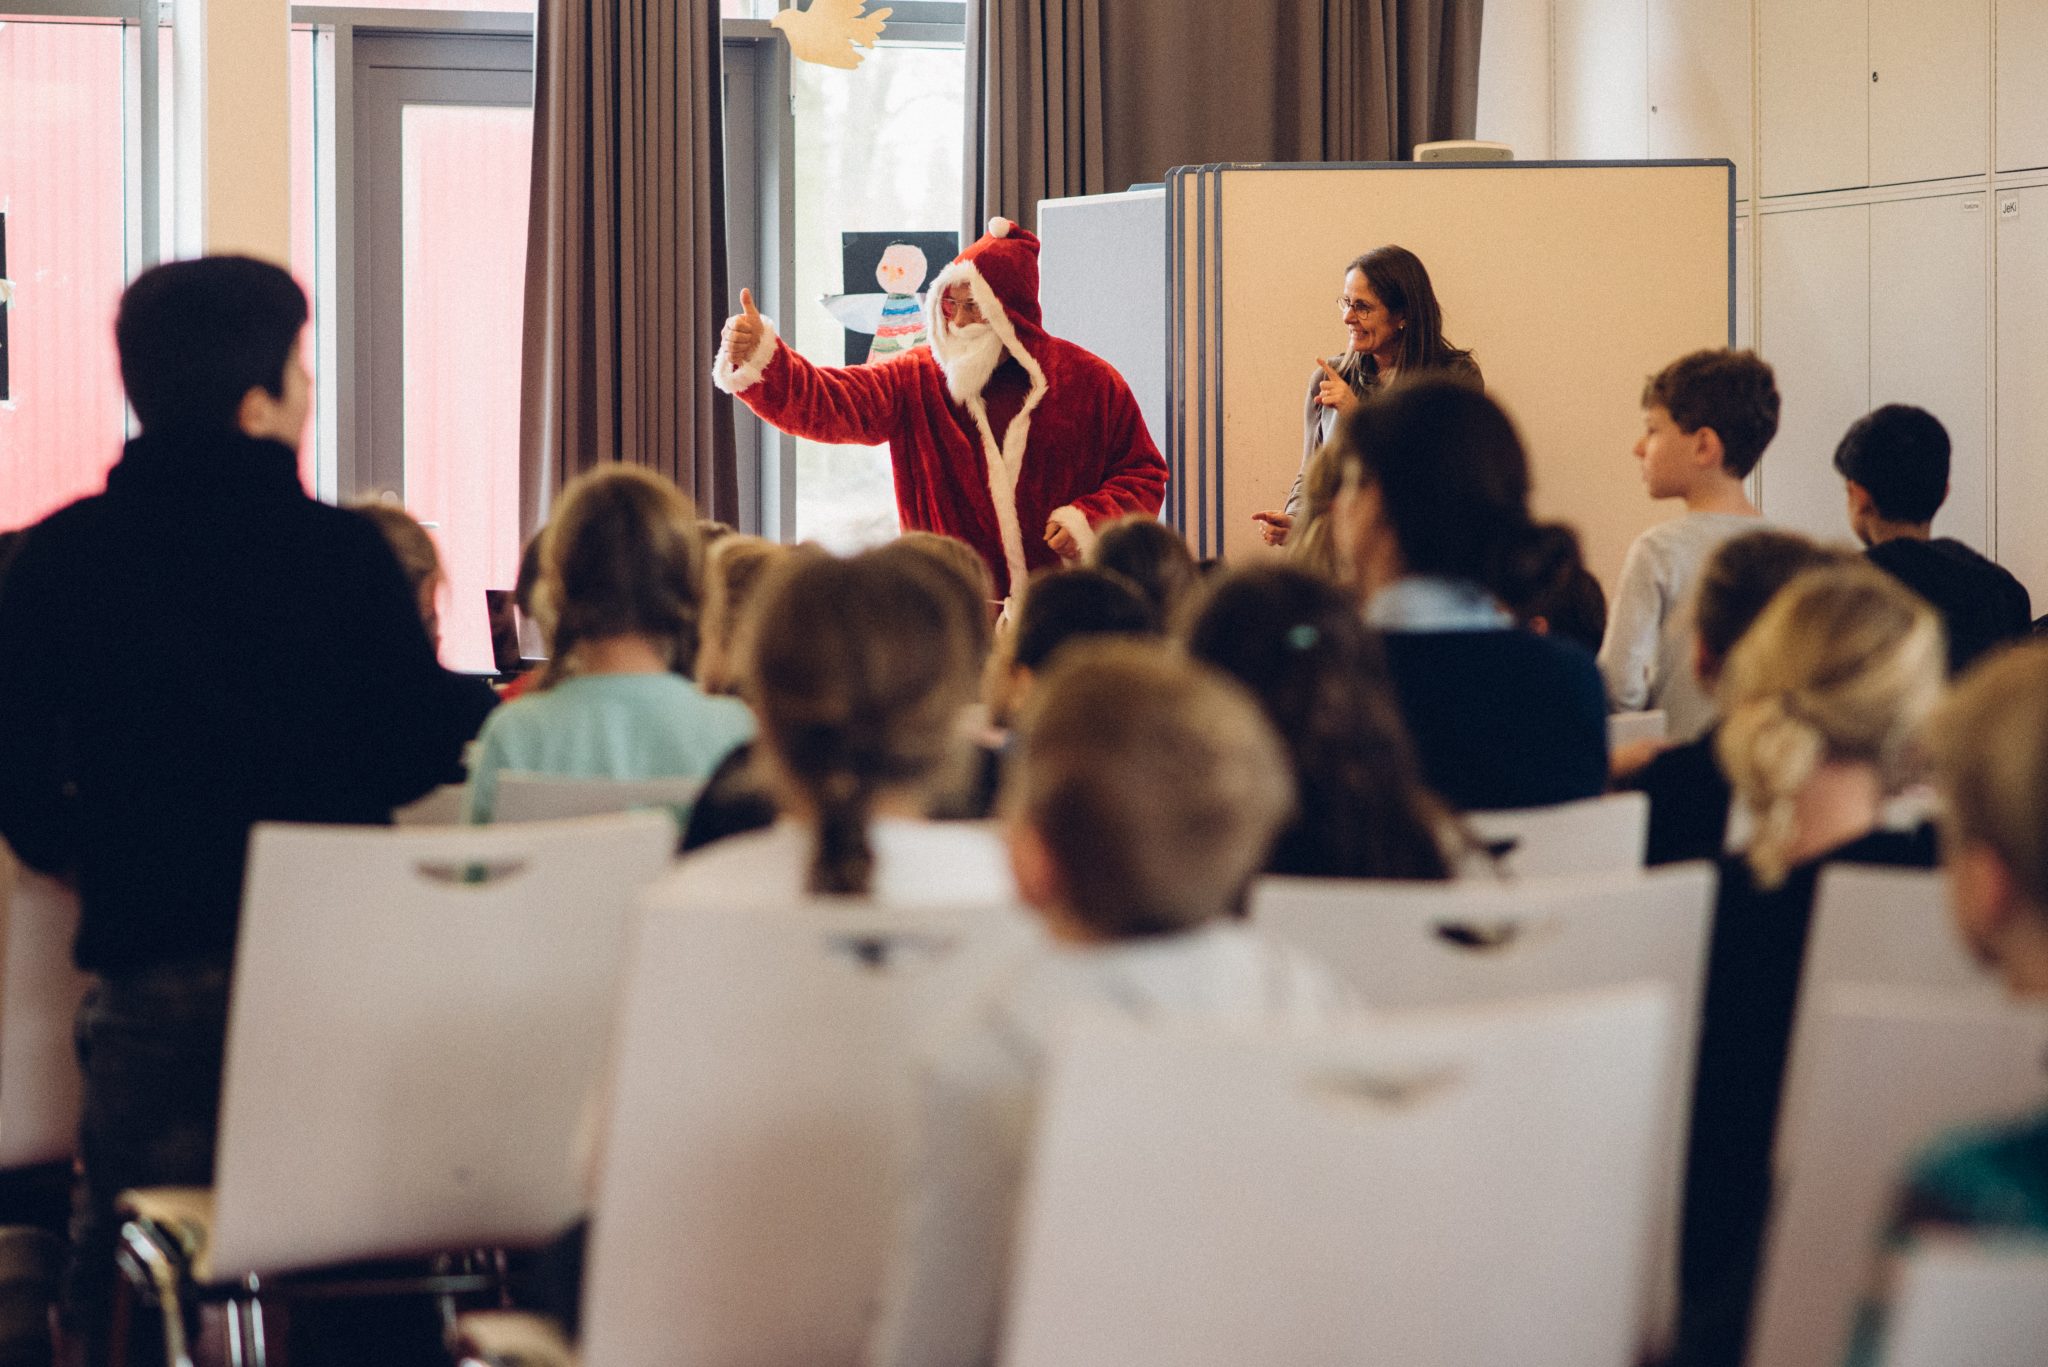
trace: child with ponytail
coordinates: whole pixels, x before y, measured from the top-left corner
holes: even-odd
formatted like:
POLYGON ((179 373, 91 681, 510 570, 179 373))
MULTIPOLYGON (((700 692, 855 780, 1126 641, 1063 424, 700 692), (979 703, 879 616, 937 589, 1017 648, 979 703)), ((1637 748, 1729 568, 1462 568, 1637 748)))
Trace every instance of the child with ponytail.
POLYGON ((1721 766, 1755 824, 1745 852, 1724 861, 1709 957, 1687 1175, 1679 1358, 1684 1364, 1740 1364, 1754 1292, 1761 1234, 1770 1199, 1770 1162, 1786 1058, 1818 874, 1827 862, 1932 866, 1935 852, 1931 833, 1880 830, 1882 805, 1911 776, 1924 723, 1942 696, 1947 658, 1939 621, 1925 603, 1879 570, 1853 563, 1802 572, 1777 595, 1735 647, 1719 680, 1723 720, 1715 741, 1721 766))
POLYGON ((1001 842, 983 826, 924 819, 932 787, 950 777, 970 742, 961 720, 975 693, 981 625, 972 618, 977 605, 922 556, 885 549, 843 559, 816 554, 787 557, 763 586, 747 632, 742 687, 762 727, 754 761, 780 815, 771 828, 721 840, 686 858, 667 882, 665 900, 779 906, 812 895, 870 897, 883 902, 937 904, 1009 899, 1014 894, 1001 842))

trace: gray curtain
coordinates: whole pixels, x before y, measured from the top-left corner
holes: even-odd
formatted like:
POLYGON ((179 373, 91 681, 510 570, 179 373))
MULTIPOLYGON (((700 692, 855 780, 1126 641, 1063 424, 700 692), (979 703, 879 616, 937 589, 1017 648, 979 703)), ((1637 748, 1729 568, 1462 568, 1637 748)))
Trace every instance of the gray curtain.
POLYGON ((967 228, 976 235, 987 216, 1001 212, 1033 227, 1040 198, 1121 190, 1134 183, 1155 182, 1174 166, 1233 161, 1360 161, 1405 159, 1416 142, 1472 136, 1476 113, 1481 0, 1261 0, 1255 4, 1198 4, 1188 0, 969 0, 969 59, 967 228))
POLYGON ((528 247, 521 417, 522 513, 527 531, 537 528, 554 493, 571 476, 612 459, 643 465, 673 478, 705 515, 734 521, 738 513, 737 459, 731 402, 709 379, 727 292, 719 7, 715 0, 540 0, 537 25, 533 182, 528 247))

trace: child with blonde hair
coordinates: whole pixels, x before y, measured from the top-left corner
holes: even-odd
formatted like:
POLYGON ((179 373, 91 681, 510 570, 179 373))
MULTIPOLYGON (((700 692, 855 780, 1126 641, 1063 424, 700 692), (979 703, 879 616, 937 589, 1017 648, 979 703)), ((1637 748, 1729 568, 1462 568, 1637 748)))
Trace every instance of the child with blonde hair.
POLYGON ((692 679, 698 651, 703 574, 702 547, 692 504, 672 483, 638 466, 609 465, 571 481, 542 539, 538 599, 550 653, 532 692, 495 710, 482 731, 471 773, 470 816, 478 822, 492 820, 498 774, 507 771, 622 779, 705 778, 729 751, 752 736, 753 718, 739 701, 707 696, 692 679))
POLYGON ((1342 993, 1321 971, 1233 918, 1292 803, 1285 753, 1257 704, 1239 685, 1161 644, 1107 640, 1071 644, 1034 691, 1022 720, 1019 751, 1005 789, 1007 833, 1019 893, 1044 923, 1053 945, 992 988, 923 1070, 921 1150, 898 1218, 897 1241, 868 1361, 876 1367, 992 1362, 999 1342, 1001 1301, 1038 1092, 1061 1021, 1074 1011, 1107 1009, 1142 1018, 1237 1016, 1304 1021, 1321 1020, 1342 1006, 1342 993))
MULTIPOLYGON (((2048 792, 2048 643, 2035 642, 2005 650, 1966 675, 1935 721, 1933 753, 1938 787, 1944 797, 1943 840, 1950 908, 1957 932, 1978 961, 2001 978, 2013 999, 2048 1003, 2048 829, 2041 820, 2041 797, 2048 792)), ((2048 1108, 2013 1121, 1963 1130, 1944 1137, 1913 1162, 1897 1195, 1881 1253, 1886 1263, 1931 1240, 1964 1238, 2025 1240, 2048 1252, 2048 1108)), ((1853 1367, 1872 1367, 1881 1360, 1886 1308, 1880 1298, 1864 1306, 1849 1360, 1853 1367)), ((1890 1283, 1882 1266, 1872 1284, 1881 1298, 1890 1283)))
POLYGON ((1922 731, 1945 686, 1946 651, 1939 622, 1925 602, 1873 566, 1852 563, 1805 571, 1776 595, 1730 654, 1719 684, 1723 719, 1715 747, 1738 802, 1753 816, 1755 834, 1744 854, 1724 860, 1709 954, 1686 1185, 1679 1362, 1737 1366, 1746 1340, 1763 1226, 1769 1204, 1771 1150, 1815 889, 1822 866, 1830 862, 1932 866, 1932 833, 1880 830, 1883 803, 1911 776, 1922 731))

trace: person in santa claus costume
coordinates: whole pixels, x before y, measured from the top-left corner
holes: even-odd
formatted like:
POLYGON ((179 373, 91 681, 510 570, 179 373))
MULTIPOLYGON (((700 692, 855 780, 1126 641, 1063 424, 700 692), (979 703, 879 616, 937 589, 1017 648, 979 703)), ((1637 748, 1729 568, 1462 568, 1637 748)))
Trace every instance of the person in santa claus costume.
POLYGON ((868 366, 843 368, 814 366, 784 343, 744 289, 741 312, 726 323, 713 381, 782 431, 820 442, 890 446, 900 524, 959 538, 981 552, 1005 597, 1019 588, 1032 570, 1079 558, 1093 541, 1093 527, 1131 513, 1156 514, 1162 504, 1168 471, 1125 380, 1104 360, 1043 330, 1038 294, 1038 237, 1001 217, 936 277, 928 294, 930 344, 868 366))

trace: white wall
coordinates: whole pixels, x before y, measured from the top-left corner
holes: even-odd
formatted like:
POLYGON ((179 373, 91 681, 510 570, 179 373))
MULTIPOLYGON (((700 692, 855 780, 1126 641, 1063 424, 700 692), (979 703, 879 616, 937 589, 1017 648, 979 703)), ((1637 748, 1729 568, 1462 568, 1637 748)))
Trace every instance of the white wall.
POLYGON ((290 189, 288 62, 289 0, 174 0, 175 108, 173 136, 178 198, 168 254, 245 253, 286 265, 290 254, 290 189))
POLYGON ((1847 537, 1840 484, 1829 468, 1833 445, 1851 420, 1881 402, 1919 402, 1943 420, 1955 445, 1951 499, 1936 527, 1996 555, 2027 582, 2039 612, 2048 612, 2048 404, 2036 396, 2048 353, 2048 113, 2048 3, 2038 0, 1537 0, 1488 0, 1484 41, 1515 45, 1511 51, 1481 53, 1481 105, 1503 128, 1544 126, 1558 158, 1729 156, 1738 166, 1739 341, 1753 343, 1778 370, 1786 417, 1758 480, 1765 513, 1773 520, 1831 538, 1847 537))

